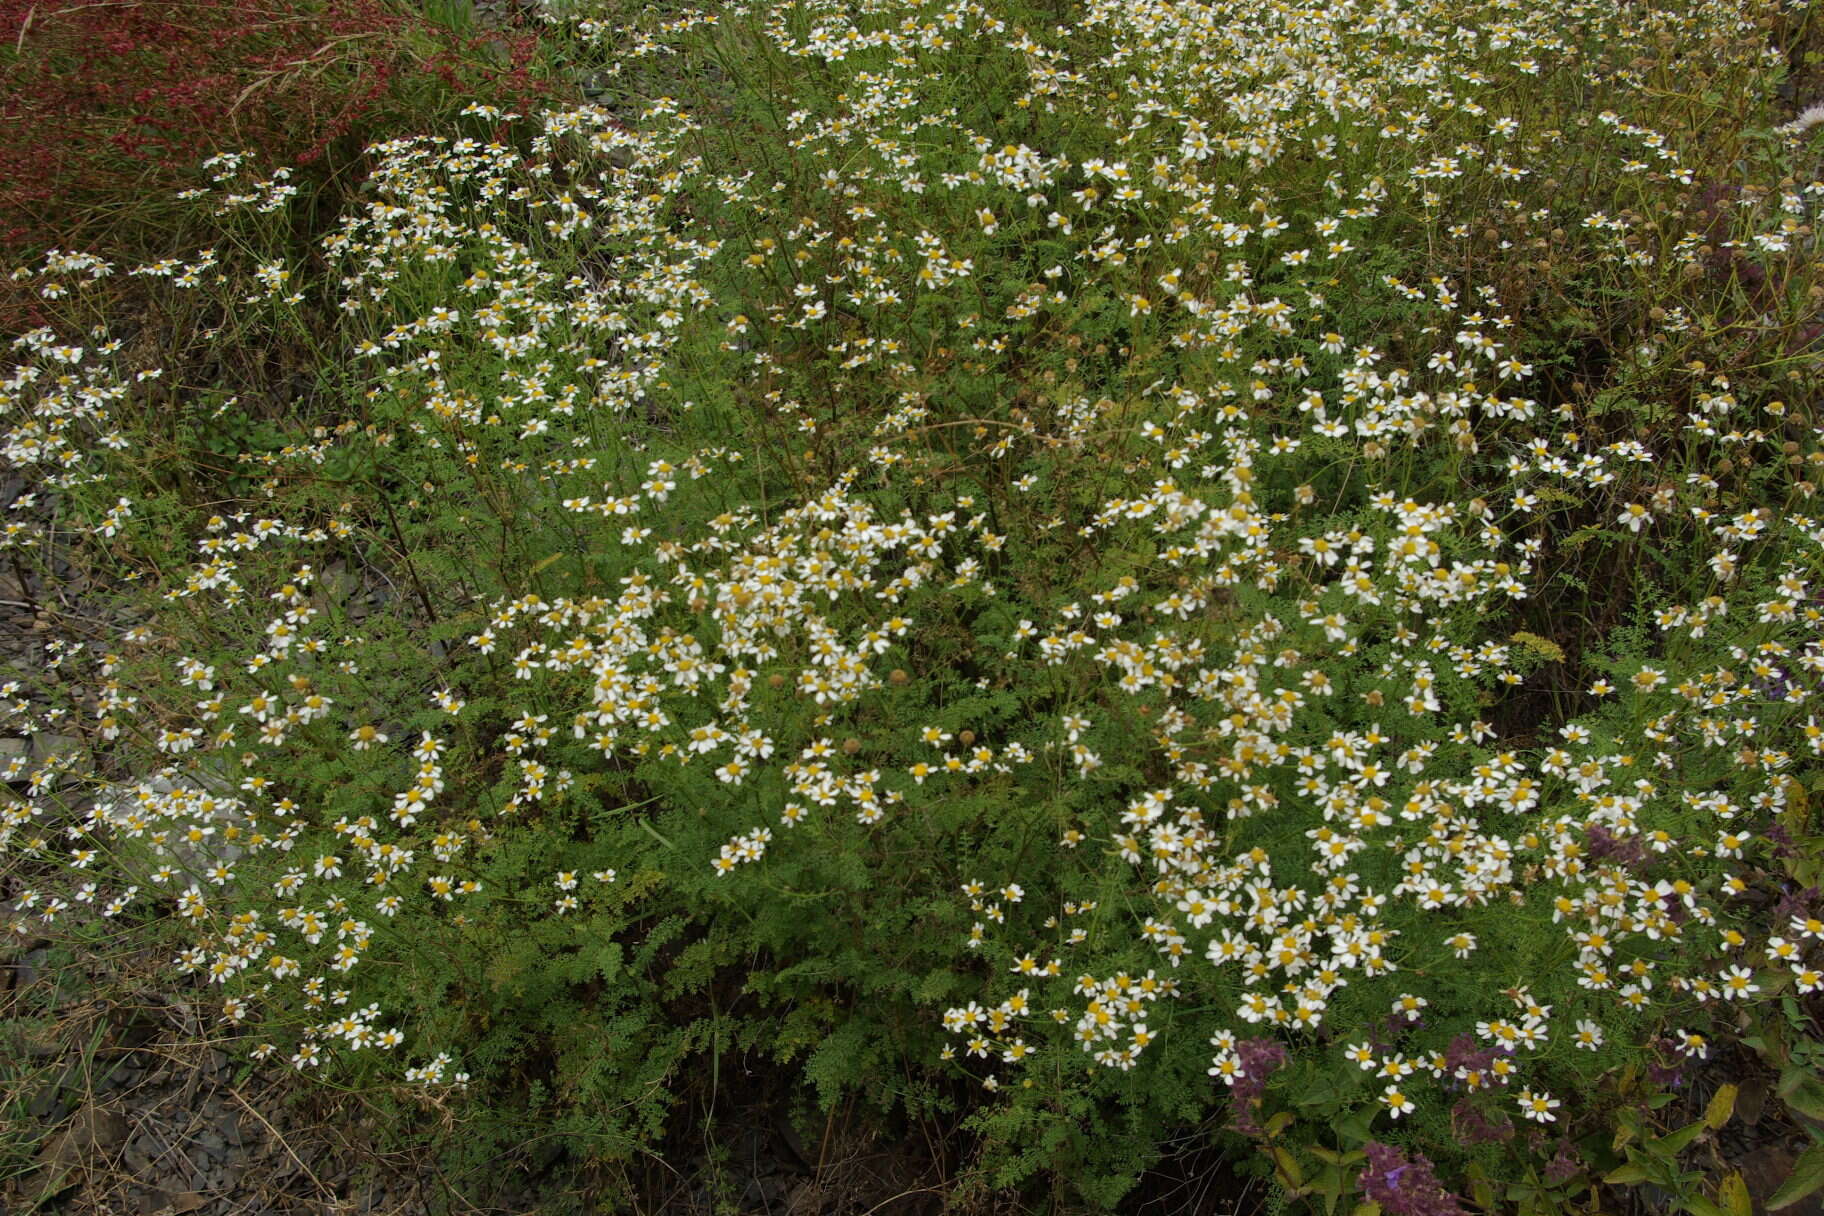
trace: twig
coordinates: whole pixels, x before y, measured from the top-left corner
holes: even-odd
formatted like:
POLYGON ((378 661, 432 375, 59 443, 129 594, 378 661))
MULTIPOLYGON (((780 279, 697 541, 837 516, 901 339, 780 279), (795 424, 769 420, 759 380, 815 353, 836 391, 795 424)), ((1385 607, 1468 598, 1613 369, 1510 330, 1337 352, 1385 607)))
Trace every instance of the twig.
POLYGON ((909 1189, 880 1202, 861 1214, 861 1216, 870 1216, 874 1213, 908 1196, 926 1193, 942 1195, 942 1188, 928 1186, 909 1189))
POLYGON ((439 620, 426 591, 419 578, 389 498, 382 489, 380 497, 395 537, 400 547, 401 557, 405 564, 406 570, 423 608, 432 625, 438 624, 439 620))
POLYGON ((27 582, 27 574, 16 550, 10 554, 13 572, 19 583, 21 593, 25 598, 25 602, 22 606, 35 614, 40 611, 40 607, 27 582))
POLYGON ((248 1111, 267 1131, 271 1137, 286 1153, 319 1191, 333 1203, 336 1197, 335 1192, 324 1184, 298 1155, 272 1124, 243 1096, 235 1086, 228 1086, 228 1093, 248 1111))

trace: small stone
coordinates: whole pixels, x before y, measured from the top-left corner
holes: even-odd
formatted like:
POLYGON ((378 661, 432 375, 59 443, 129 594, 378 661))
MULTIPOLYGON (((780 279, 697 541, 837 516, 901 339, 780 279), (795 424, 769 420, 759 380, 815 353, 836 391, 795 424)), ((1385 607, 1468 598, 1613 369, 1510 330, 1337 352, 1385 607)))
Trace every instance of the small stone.
POLYGON ((139 1074, 139 1070, 129 1065, 120 1065, 111 1070, 101 1081, 100 1088, 107 1092, 117 1092, 131 1087, 139 1074))
POLYGON ((345 567, 337 565, 329 567, 319 578, 317 589, 333 602, 340 602, 352 596, 361 584, 359 578, 347 571, 345 567))
POLYGON ((37 1156, 51 1177, 106 1156, 128 1136, 130 1129, 125 1119, 112 1112, 86 1107, 79 1111, 66 1127, 47 1141, 37 1156))
POLYGON ((70 1108, 61 1098, 56 1086, 46 1085, 35 1094, 27 1104, 26 1113, 43 1124, 55 1124, 67 1116, 70 1108))
POLYGON ((40 733, 34 736, 32 743, 32 755, 35 762, 41 764, 54 758, 74 760, 80 758, 84 750, 81 740, 73 736, 47 733, 40 733))

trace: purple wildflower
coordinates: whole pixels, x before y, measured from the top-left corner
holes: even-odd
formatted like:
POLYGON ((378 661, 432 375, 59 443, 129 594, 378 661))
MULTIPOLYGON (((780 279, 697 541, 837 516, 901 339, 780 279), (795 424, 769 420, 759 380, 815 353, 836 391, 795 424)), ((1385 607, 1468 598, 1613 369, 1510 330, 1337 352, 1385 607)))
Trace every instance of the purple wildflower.
POLYGON ((1363 1194, 1370 1200, 1379 1204, 1386 1216, 1467 1216, 1458 1197, 1444 1188, 1435 1176, 1431 1162, 1422 1153, 1409 1161, 1400 1149, 1371 1140, 1365 1147, 1368 1164, 1358 1181, 1363 1194))
POLYGON ((1586 829, 1586 843, 1591 860, 1600 861, 1612 858, 1630 870, 1637 870, 1646 864, 1646 851, 1638 838, 1619 839, 1602 825, 1592 825, 1586 829))
POLYGON ((1579 1173, 1583 1167, 1583 1162, 1568 1139, 1561 1138, 1558 1143, 1556 1153, 1547 1165, 1544 1175, 1545 1180, 1552 1185, 1558 1185, 1579 1173))
POLYGON ((1254 1117, 1254 1105, 1264 1092, 1268 1077, 1287 1062, 1287 1052, 1283 1045, 1270 1037, 1239 1040, 1234 1047, 1242 1070, 1230 1088, 1230 1099, 1234 1117, 1234 1129, 1244 1135, 1259 1135, 1262 1129, 1254 1117))
POLYGON ((1510 1119, 1499 1111, 1487 1112, 1469 1096, 1464 1096, 1452 1107, 1453 1121, 1461 1138, 1468 1144, 1492 1142, 1505 1142, 1514 1136, 1514 1128, 1510 1119))
MULTIPOLYGON (((1808 919, 1816 915, 1816 907, 1820 890, 1813 886, 1799 891, 1792 883, 1782 883, 1782 894, 1773 911, 1773 917, 1776 923, 1784 924, 1794 917, 1808 919)), ((1776 856, 1781 855, 1780 849, 1784 848, 1788 853, 1792 852, 1792 839, 1781 824, 1775 823, 1768 828, 1766 835, 1776 843, 1776 856)))

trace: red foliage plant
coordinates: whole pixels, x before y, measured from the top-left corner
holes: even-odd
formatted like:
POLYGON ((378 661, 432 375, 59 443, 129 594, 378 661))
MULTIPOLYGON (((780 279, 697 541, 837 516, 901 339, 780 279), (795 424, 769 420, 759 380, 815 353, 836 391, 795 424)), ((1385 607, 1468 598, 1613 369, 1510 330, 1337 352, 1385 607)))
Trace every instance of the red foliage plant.
POLYGON ((534 71, 538 35, 520 28, 467 36, 380 0, 0 0, 0 249, 14 265, 53 246, 71 247, 106 226, 108 215, 200 183, 198 164, 214 152, 245 149, 270 166, 321 164, 336 141, 394 134, 387 126, 421 116, 426 95, 457 102, 480 101, 524 112, 559 93, 534 71))

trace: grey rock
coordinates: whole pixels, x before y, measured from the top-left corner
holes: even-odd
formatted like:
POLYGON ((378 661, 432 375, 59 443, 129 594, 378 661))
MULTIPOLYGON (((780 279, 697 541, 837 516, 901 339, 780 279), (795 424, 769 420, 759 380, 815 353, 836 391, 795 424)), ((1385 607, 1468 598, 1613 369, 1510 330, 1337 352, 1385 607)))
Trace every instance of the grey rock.
POLYGON ((55 1086, 47 1085, 35 1094, 27 1104, 27 1114, 45 1125, 54 1124, 67 1117, 70 1109, 55 1086))
POLYGON ((332 565, 319 576, 316 589, 329 601, 339 603, 351 597, 360 586, 360 579, 341 564, 337 563, 332 565))
POLYGON ((53 759, 74 763, 80 760, 85 751, 82 741, 74 736, 42 732, 33 736, 31 750, 34 763, 42 764, 53 759))

